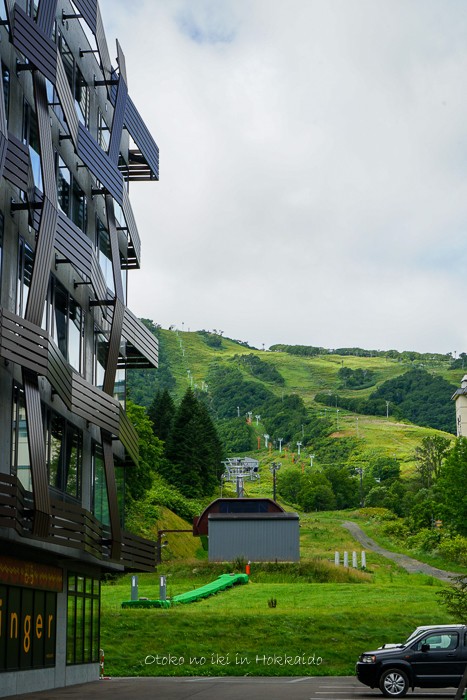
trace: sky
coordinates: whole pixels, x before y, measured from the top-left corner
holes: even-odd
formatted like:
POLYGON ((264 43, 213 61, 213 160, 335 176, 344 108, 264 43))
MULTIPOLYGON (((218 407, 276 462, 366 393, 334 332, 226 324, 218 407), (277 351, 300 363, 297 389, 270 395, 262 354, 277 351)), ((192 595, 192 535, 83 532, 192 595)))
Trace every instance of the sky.
POLYGON ((130 273, 129 306, 136 315, 183 330, 222 330, 225 336, 262 348, 276 343, 453 353, 467 352, 467 326, 464 322, 467 300, 467 5, 466 0, 139 0, 100 0, 100 6, 112 59, 115 64, 117 38, 125 55, 129 93, 160 148, 160 182, 131 183, 130 196, 142 243, 141 269, 130 273))

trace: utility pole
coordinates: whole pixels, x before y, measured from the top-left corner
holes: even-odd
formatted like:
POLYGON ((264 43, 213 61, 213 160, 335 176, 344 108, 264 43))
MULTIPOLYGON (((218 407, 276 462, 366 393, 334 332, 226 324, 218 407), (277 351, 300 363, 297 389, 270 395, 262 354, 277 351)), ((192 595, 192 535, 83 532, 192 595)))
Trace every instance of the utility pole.
POLYGON ((273 462, 269 468, 272 473, 273 477, 273 500, 276 501, 276 473, 280 468, 281 467, 280 463, 274 462, 273 462))
POLYGON ((364 503, 363 494, 363 475, 364 469, 361 467, 357 467, 356 469, 355 467, 355 472, 360 475, 360 507, 363 507, 364 503))

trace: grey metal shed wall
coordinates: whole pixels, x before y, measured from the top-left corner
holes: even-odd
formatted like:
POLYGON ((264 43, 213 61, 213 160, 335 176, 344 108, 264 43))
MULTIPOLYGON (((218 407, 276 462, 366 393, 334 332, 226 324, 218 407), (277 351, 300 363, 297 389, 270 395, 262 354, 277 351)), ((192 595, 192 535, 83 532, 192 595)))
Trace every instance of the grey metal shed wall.
POLYGON ((299 520, 276 520, 270 519, 266 520, 237 519, 233 520, 209 520, 208 554, 210 561, 232 561, 239 556, 251 561, 299 561, 300 557, 299 544, 299 520))

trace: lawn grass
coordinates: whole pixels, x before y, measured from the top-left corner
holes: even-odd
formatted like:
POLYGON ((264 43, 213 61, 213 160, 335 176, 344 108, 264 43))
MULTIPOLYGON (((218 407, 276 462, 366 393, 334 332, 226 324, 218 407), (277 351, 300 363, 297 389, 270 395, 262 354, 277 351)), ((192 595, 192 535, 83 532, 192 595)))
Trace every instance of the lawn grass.
MULTIPOLYGON (((367 572, 355 571, 333 566, 334 551, 359 551, 358 545, 341 523, 348 514, 337 513, 301 515, 301 564, 253 564, 249 583, 193 604, 175 606, 169 609, 121 609, 121 602, 130 598, 130 575, 125 576, 102 586, 102 646, 105 651, 106 673, 116 676, 155 675, 352 675, 358 654, 385 643, 402 641, 417 625, 453 622, 440 605, 436 594, 443 586, 438 580, 419 574, 408 574, 393 562, 367 551, 367 572), (317 576, 322 576, 326 583, 315 582, 317 576)), ((198 587, 235 568, 234 564, 223 565, 194 560, 164 562, 156 574, 139 574, 139 595, 150 598, 159 598, 159 576, 167 575, 167 592, 169 597, 198 587)))
POLYGON ((111 595, 106 591, 103 597, 103 645, 106 656, 106 673, 113 675, 280 675, 352 675, 356 659, 363 650, 374 648, 386 641, 402 641, 417 625, 448 621, 436 601, 435 593, 439 588, 430 584, 430 580, 422 576, 411 576, 411 585, 388 584, 384 585, 255 583, 254 572, 251 582, 191 605, 180 605, 169 609, 129 610, 120 608, 120 602, 129 592, 129 581, 114 587, 111 595), (262 657, 297 657, 296 663, 265 662, 262 657), (321 663, 302 663, 303 655, 308 659, 321 657, 321 663), (276 608, 269 607, 270 599, 276 599, 276 608), (249 663, 235 663, 239 658, 247 658, 249 663), (176 664, 168 662, 169 657, 182 661, 176 664), (206 662, 198 663, 203 656, 206 662))

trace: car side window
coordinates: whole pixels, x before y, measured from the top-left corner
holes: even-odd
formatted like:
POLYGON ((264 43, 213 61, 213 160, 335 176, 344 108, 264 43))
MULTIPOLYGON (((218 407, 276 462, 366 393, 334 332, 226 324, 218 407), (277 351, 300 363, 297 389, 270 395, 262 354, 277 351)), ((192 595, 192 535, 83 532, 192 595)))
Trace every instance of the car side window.
POLYGON ((438 650, 442 651, 453 650, 457 648, 458 644, 458 632, 446 633, 439 634, 439 633, 428 635, 417 642, 413 649, 421 651, 423 646, 429 646, 429 651, 434 651, 438 650))

